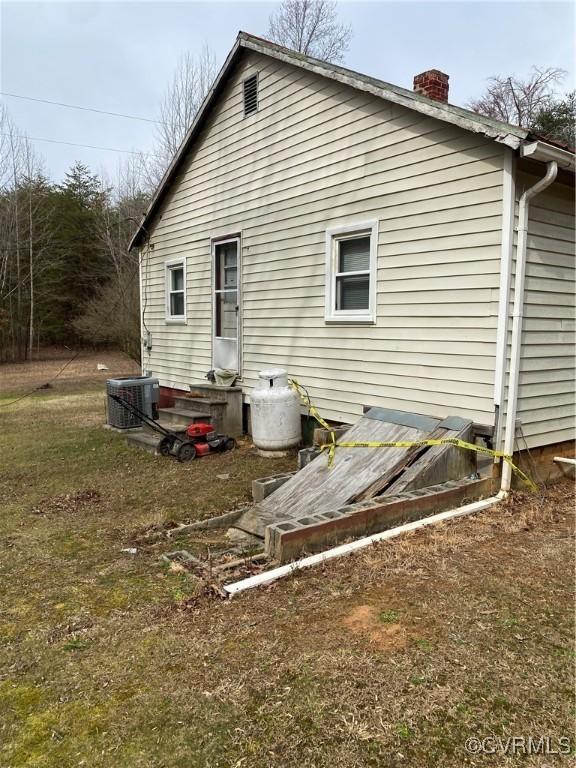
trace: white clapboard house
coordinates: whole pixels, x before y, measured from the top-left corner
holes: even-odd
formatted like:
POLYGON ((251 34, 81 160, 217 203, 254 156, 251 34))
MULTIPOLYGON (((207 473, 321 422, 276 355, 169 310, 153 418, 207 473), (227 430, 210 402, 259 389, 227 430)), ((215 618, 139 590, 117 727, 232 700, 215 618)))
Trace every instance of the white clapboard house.
POLYGON ((158 377, 165 392, 194 389, 213 367, 236 369, 246 404, 261 368, 282 367, 304 384, 326 419, 354 422, 366 404, 438 416, 454 413, 494 427, 498 445, 506 432, 521 426, 528 447, 556 444, 574 440, 574 153, 521 129, 454 106, 448 103, 448 76, 434 69, 417 76, 412 91, 304 55, 241 32, 155 195, 131 244, 140 250, 143 370, 158 377))

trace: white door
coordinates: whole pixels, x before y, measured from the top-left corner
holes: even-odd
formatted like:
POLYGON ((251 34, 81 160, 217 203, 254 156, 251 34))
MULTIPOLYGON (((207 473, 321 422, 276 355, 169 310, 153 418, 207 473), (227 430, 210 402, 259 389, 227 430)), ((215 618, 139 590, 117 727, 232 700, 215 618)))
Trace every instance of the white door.
POLYGON ((239 293, 240 251, 240 237, 216 241, 213 244, 213 271, 214 277, 213 284, 214 288, 213 305, 213 367, 233 370, 240 373, 239 316, 240 297, 239 293))

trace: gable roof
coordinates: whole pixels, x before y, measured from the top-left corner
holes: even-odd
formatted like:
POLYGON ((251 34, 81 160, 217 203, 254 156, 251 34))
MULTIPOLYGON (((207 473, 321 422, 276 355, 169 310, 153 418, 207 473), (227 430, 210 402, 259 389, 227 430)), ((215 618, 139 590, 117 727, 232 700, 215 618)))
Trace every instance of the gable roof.
MULTIPOLYGON (((447 103, 434 101, 425 96, 349 69, 311 57, 250 34, 241 31, 200 108, 182 143, 164 175, 135 234, 130 242, 129 250, 139 244, 163 199, 172 180, 202 127, 214 103, 223 89, 228 77, 244 49, 254 51, 333 80, 436 119, 456 125, 462 129, 481 134, 515 150, 520 148, 528 140, 540 139, 527 130, 447 103)), ((573 166, 574 155, 560 148, 555 149, 554 144, 546 140, 550 150, 554 150, 564 164, 573 166)), ((533 158, 540 159, 537 153, 532 153, 533 158)))

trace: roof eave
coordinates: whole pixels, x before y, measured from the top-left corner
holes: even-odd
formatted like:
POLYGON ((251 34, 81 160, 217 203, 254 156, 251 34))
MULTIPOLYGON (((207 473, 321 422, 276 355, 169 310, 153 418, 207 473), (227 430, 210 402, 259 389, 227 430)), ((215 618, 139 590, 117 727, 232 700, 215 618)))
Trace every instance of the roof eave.
POLYGON ((480 115, 474 117, 461 114, 459 108, 431 100, 400 88, 390 86, 385 87, 372 79, 334 65, 322 62, 248 35, 240 33, 243 46, 256 52, 276 58, 290 64, 300 66, 319 75, 335 80, 358 90, 362 90, 399 105, 437 119, 454 124, 466 130, 483 134, 514 149, 518 149, 523 140, 528 136, 528 131, 521 128, 485 118, 480 115))

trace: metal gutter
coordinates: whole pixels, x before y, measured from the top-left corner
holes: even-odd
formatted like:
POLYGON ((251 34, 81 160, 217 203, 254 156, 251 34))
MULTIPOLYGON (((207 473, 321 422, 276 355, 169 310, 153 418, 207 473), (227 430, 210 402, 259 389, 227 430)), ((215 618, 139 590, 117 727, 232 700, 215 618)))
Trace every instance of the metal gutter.
POLYGON ((571 152, 552 145, 540 140, 521 145, 520 152, 521 157, 537 160, 541 162, 556 162, 559 167, 570 171, 574 171, 576 167, 576 156, 571 152))

